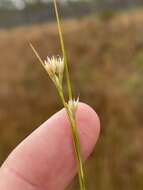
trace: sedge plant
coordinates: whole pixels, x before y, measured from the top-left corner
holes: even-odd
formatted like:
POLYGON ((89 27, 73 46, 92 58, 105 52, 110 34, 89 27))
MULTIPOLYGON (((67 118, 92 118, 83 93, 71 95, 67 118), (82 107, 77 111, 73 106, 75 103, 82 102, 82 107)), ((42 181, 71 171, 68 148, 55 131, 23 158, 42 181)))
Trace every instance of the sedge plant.
POLYGON ((79 139, 77 128, 76 119, 76 112, 78 107, 79 99, 80 98, 75 99, 73 96, 71 81, 69 73, 69 69, 67 55, 65 47, 62 29, 60 20, 59 15, 59 13, 56 0, 53 0, 56 17, 60 42, 61 46, 62 56, 56 56, 48 57, 44 62, 41 58, 39 54, 32 44, 33 43, 30 43, 30 47, 31 47, 34 53, 48 74, 51 80, 54 84, 58 93, 59 96, 68 116, 69 121, 71 129, 72 138, 75 155, 75 157, 77 165, 78 176, 79 180, 80 190, 84 190, 86 189, 85 184, 85 179, 84 175, 83 162, 81 156, 80 144, 79 139), (64 75, 65 75, 68 94, 68 100, 66 100, 63 88, 63 81, 64 75))

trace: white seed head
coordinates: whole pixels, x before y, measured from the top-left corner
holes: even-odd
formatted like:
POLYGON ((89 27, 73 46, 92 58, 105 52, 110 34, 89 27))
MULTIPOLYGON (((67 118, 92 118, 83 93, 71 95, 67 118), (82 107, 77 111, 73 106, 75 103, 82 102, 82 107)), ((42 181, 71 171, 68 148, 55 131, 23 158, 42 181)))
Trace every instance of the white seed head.
POLYGON ((50 59, 48 56, 46 61, 45 59, 45 67, 47 70, 48 71, 52 72, 54 74, 59 74, 57 75, 62 74, 63 76, 64 66, 64 59, 60 57, 56 57, 52 56, 50 59))
POLYGON ((64 59, 60 57, 56 57, 52 56, 50 59, 48 56, 46 61, 45 59, 45 68, 47 71, 50 77, 53 81, 57 83, 58 80, 58 84, 60 82, 62 82, 63 75, 64 69, 64 59))
POLYGON ((70 112, 75 113, 78 107, 79 102, 79 98, 78 96, 77 100, 73 99, 70 99, 68 102, 68 107, 70 112))

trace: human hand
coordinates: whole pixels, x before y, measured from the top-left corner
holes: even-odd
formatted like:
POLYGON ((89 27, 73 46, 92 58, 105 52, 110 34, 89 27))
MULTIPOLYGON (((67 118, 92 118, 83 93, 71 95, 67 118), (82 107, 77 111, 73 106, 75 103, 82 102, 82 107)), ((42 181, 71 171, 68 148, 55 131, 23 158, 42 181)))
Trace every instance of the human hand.
MULTIPOLYGON (((0 170, 0 190, 63 190, 72 180, 76 173, 76 164, 75 157, 70 130, 70 128, 65 110, 62 110, 54 115, 37 129, 18 146, 10 155, 7 159, 2 166, 0 170)), ((76 117, 81 147, 81 155, 85 161, 92 151, 99 135, 100 127, 99 119, 93 109, 86 105, 87 104, 80 103, 77 112, 76 117)))

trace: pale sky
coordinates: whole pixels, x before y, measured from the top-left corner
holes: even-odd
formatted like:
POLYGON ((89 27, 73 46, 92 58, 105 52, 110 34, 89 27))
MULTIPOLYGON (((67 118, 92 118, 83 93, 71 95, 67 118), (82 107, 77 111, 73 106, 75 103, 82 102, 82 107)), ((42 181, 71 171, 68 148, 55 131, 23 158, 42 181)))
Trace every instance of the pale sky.
MULTIPOLYGON (((24 8, 25 4, 24 4, 23 0, 11 0, 13 3, 14 1, 14 3, 18 9, 20 9, 24 8)), ((41 1, 46 2, 51 1, 49 0, 43 0, 41 1)), ((33 2, 33 0, 32 0, 28 0, 26 1, 33 2)))
MULTIPOLYGON (((25 6, 25 4, 23 0, 8 0, 11 1, 15 4, 16 8, 21 9, 23 9, 25 6)), ((44 2, 53 1, 51 0, 41 0, 44 2)), ((25 0, 30 2, 31 2, 31 3, 35 1, 33 0, 25 0)), ((67 0, 60 0, 61 2, 65 2, 67 0)), ((73 0, 75 1, 77 0, 73 0)), ((0 0, 0 1, 1 1, 2 0, 0 0)))
POLYGON ((15 3, 16 8, 21 9, 23 9, 25 5, 23 1, 24 0, 10 0, 15 3))

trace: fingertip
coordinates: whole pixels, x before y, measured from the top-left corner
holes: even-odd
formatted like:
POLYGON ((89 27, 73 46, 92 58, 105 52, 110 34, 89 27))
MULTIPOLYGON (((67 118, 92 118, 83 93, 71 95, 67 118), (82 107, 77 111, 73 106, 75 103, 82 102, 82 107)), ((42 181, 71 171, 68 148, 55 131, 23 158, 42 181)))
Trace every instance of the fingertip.
POLYGON ((94 110, 93 108, 88 105, 84 103, 79 103, 79 107, 78 108, 76 117, 78 129, 80 140, 82 153, 85 160, 93 150, 99 136, 100 130, 100 122, 99 118, 97 114, 94 110))

